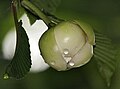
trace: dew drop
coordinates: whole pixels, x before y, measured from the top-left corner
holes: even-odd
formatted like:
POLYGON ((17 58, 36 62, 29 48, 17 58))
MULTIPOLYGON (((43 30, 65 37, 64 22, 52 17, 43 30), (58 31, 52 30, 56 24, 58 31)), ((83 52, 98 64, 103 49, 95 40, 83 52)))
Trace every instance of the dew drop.
POLYGON ((68 49, 64 49, 64 53, 65 55, 69 54, 69 50, 68 49))
POLYGON ((69 50, 68 49, 64 49, 63 53, 63 57, 66 62, 68 63, 72 58, 70 54, 69 55, 69 50))
POLYGON ((74 66, 76 64, 73 62, 69 62, 69 63, 70 66, 74 66))
POLYGON ((52 62, 49 64, 54 65, 55 65, 55 62, 52 62))
POLYGON ((71 56, 64 56, 64 58, 67 63, 72 59, 71 56))

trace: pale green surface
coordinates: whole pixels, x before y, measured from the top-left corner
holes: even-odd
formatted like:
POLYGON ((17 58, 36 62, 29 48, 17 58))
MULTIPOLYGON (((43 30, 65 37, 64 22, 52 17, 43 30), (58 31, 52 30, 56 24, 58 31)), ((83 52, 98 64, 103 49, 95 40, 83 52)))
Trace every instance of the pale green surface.
POLYGON ((39 42, 40 50, 41 50, 41 54, 46 62, 50 65, 57 70, 61 71, 59 70, 65 70, 66 68, 66 64, 62 57, 59 49, 55 39, 54 30, 52 27, 51 29, 49 29, 45 34, 44 32, 43 38, 42 36, 39 42), (53 64, 55 65, 52 65, 53 64))
POLYGON ((72 57, 85 45, 86 41, 86 37, 84 33, 81 28, 78 28, 80 27, 70 22, 66 21, 59 24, 59 25, 54 28, 54 33, 56 40, 58 46, 59 46, 61 53, 63 53, 64 49, 68 49, 70 53, 72 56, 72 57))
POLYGON ((75 20, 75 21, 82 29, 82 31, 83 29, 85 33, 86 33, 88 41, 91 45, 95 45, 95 35, 92 27, 88 24, 79 20, 75 20))
POLYGON ((81 25, 82 24, 77 25, 74 23, 70 21, 64 21, 66 22, 62 22, 51 29, 48 29, 42 36, 39 42, 40 42, 39 44, 41 52, 41 53, 43 57, 46 62, 47 63, 54 68, 59 71, 63 70, 67 70, 75 67, 79 67, 85 64, 90 60, 93 55, 93 45, 90 44, 88 39, 89 39, 88 37, 90 37, 91 34, 88 36, 85 34, 84 29, 83 31, 84 27, 86 31, 90 29, 86 28, 85 27, 86 25, 83 26, 83 28, 82 30, 79 25, 81 25))
POLYGON ((79 67, 84 65, 90 61, 93 55, 93 45, 89 44, 87 41, 86 43, 82 49, 73 57, 72 61, 75 62, 75 67, 79 67))

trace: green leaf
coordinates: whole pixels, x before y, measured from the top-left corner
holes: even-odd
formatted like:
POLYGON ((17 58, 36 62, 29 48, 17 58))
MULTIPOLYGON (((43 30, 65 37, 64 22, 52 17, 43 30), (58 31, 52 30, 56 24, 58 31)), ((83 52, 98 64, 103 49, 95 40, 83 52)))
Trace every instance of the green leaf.
POLYGON ((120 45, 116 45, 117 51, 116 60, 117 58, 116 68, 114 76, 112 78, 111 85, 109 89, 119 89, 120 85, 120 45))
POLYGON ((25 73, 26 75, 29 71, 31 67, 31 63, 30 48, 29 41, 26 33, 23 27, 22 26, 22 22, 19 22, 19 24, 18 29, 16 33, 17 33, 17 40, 15 53, 13 58, 10 64, 7 66, 6 71, 4 75, 4 79, 6 79, 10 77, 15 77, 13 78, 19 79, 25 76, 25 73))
POLYGON ((95 34, 96 38, 95 41, 96 39, 96 47, 94 49, 94 56, 97 63, 97 66, 100 73, 102 77, 103 77, 106 82, 108 86, 110 86, 111 78, 112 77, 114 72, 115 72, 116 60, 115 58, 116 54, 116 50, 115 50, 113 45, 110 39, 108 38, 104 35, 100 33, 96 32, 95 34))
POLYGON ((38 19, 38 17, 31 13, 29 12, 31 11, 26 10, 26 13, 29 19, 31 25, 35 23, 34 22, 38 19))
POLYGON ((55 13, 53 12, 57 10, 56 9, 59 5, 61 2, 61 0, 30 0, 30 2, 31 2, 37 6, 40 10, 45 10, 47 12, 53 14, 51 13, 55 13))

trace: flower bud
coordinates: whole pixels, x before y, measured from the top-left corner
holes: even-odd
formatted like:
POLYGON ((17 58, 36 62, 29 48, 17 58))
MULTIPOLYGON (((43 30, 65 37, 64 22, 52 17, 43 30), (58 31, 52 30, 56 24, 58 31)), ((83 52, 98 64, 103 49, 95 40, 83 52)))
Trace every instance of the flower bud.
POLYGON ((54 27, 51 28, 44 33, 40 39, 39 43, 39 47, 41 52, 41 54, 46 63, 48 63, 50 66, 59 71, 62 71, 77 67, 79 67, 85 64, 90 60, 93 55, 93 46, 95 43, 95 36, 93 30, 90 25, 87 24, 80 21, 74 20, 76 21, 65 21, 60 23, 54 27))

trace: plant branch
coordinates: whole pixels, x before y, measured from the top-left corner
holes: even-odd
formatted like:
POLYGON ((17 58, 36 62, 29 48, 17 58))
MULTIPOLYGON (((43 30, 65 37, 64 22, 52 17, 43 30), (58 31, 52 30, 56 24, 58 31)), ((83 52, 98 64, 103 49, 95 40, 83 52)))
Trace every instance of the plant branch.
POLYGON ((49 25, 51 22, 49 18, 40 10, 33 4, 29 1, 27 0, 23 0, 21 3, 23 7, 29 10, 31 10, 35 13, 44 21, 47 26, 49 26, 49 25))
POLYGON ((13 14, 15 25, 17 31, 18 29, 18 22, 17 13, 16 6, 16 2, 13 0, 11 4, 13 14))

